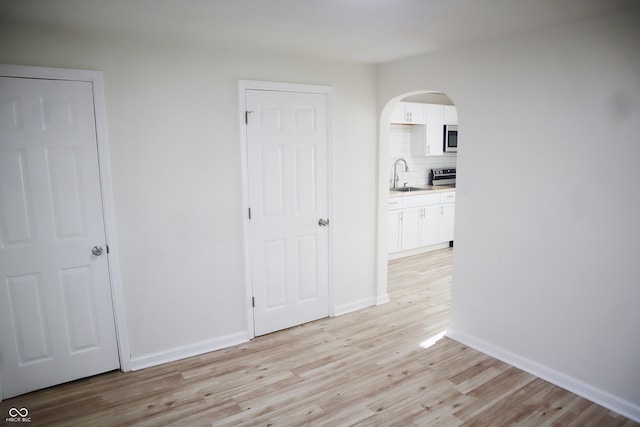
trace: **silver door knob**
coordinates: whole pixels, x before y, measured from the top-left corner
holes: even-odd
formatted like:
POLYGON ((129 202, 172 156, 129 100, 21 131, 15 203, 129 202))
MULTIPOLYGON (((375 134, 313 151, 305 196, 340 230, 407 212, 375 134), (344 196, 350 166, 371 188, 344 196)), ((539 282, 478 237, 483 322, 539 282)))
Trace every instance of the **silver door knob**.
POLYGON ((329 225, 329 219, 321 218, 318 223, 320 227, 325 227, 329 225))
POLYGON ((96 256, 99 256, 103 254, 103 248, 100 246, 94 246, 91 250, 92 254, 96 256))

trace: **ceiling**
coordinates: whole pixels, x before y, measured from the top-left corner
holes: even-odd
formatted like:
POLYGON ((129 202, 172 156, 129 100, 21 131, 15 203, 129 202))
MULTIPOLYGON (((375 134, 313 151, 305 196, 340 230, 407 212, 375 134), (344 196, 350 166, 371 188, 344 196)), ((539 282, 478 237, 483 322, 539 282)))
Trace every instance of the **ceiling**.
POLYGON ((156 40, 245 49, 268 51, 334 60, 368 63, 382 63, 445 48, 529 32, 629 9, 639 4, 637 0, 0 0, 0 23, 27 24, 83 32, 152 38, 156 40))

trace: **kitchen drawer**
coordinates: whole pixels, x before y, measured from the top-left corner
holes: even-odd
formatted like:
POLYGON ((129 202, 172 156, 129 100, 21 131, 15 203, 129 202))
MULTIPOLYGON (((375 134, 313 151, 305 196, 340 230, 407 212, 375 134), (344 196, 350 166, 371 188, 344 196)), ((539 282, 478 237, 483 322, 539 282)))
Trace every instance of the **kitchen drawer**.
POLYGON ((440 193, 441 199, 440 203, 454 203, 455 201, 455 192, 443 192, 445 193, 440 193))
POLYGON ((403 207, 403 198, 401 197, 392 197, 394 198, 389 198, 389 210, 395 210, 402 209, 403 207))
POLYGON ((403 208, 417 207, 422 206, 432 205, 436 205, 441 203, 440 194, 431 194, 412 196, 405 196, 403 199, 403 208))

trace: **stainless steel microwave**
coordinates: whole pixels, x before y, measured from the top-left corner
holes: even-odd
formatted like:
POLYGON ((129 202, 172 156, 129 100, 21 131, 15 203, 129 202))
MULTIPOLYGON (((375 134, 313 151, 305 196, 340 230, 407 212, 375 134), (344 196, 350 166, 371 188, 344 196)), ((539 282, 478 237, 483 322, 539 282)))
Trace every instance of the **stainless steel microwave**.
POLYGON ((458 146, 458 125, 444 125, 444 152, 457 152, 458 146))

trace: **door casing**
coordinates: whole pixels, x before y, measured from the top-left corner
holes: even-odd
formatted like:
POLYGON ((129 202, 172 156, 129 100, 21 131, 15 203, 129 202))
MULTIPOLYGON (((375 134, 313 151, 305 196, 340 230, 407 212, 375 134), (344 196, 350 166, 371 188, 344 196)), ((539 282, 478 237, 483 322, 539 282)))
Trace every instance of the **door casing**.
MULTIPOLYGON (((102 210, 104 219, 106 243, 109 249, 108 263, 109 269, 109 277, 116 329, 116 336, 120 366, 121 371, 131 371, 130 356, 124 309, 124 303, 116 234, 115 229, 115 214, 107 132, 103 75, 101 71, 88 70, 68 69, 0 64, 0 76, 9 77, 45 79, 54 80, 82 81, 91 83, 93 95, 100 184, 102 191, 102 210)), ((2 398, 2 392, 0 383, 0 401, 2 398)))
POLYGON ((328 229, 328 267, 329 317, 335 317, 335 307, 333 271, 333 229, 334 222, 333 194, 333 88, 328 86, 300 84, 293 83, 247 80, 240 80, 238 85, 239 91, 239 109, 238 113, 240 130, 242 198, 243 238, 245 275, 246 327, 247 337, 255 338, 254 315, 252 301, 253 291, 252 287, 250 245, 249 198, 248 157, 245 114, 246 110, 245 91, 250 90, 264 90, 268 91, 318 93, 326 95, 328 102, 327 133, 328 137, 327 174, 328 181, 327 185, 328 215, 331 221, 331 225, 328 229))

